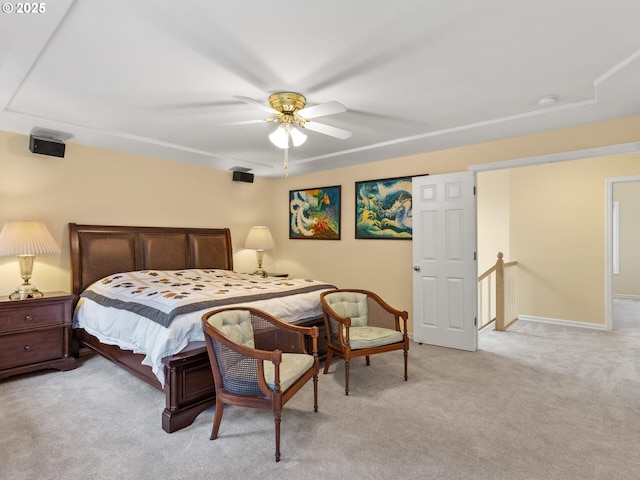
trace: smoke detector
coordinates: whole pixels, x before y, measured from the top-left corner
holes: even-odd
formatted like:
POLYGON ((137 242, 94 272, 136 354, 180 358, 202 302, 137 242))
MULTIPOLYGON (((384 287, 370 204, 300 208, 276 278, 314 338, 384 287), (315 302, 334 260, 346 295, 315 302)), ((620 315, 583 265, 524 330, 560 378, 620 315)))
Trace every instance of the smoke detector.
POLYGON ((537 99, 536 102, 538 106, 543 107, 548 107, 552 106, 556 104, 558 100, 558 97, 553 95, 546 95, 548 96, 543 96, 537 99))

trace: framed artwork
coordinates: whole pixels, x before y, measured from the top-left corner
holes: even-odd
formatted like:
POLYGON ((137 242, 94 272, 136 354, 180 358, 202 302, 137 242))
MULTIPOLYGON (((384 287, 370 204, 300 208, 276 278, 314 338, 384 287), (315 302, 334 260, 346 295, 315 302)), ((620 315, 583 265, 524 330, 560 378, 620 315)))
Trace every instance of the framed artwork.
POLYGON ((355 233, 355 239, 412 239, 412 176, 356 182, 355 187, 356 202, 355 215, 356 226, 355 233))
POLYGON ((341 185, 301 190, 290 190, 289 195, 289 239, 298 239, 340 240, 341 228, 341 185))

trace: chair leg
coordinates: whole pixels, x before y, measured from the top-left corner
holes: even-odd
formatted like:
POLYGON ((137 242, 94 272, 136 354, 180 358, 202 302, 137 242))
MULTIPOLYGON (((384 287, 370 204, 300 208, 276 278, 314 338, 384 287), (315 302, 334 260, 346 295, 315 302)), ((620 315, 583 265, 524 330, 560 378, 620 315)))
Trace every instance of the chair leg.
POLYGON ((405 347, 404 352, 404 380, 407 381, 408 379, 408 351, 405 347))
POLYGON ((327 355, 325 360, 325 364, 323 372, 323 374, 327 374, 330 366, 333 354, 331 350, 328 350, 327 355))
POLYGON ((345 395, 349 396, 349 369, 350 361, 347 359, 345 359, 345 395))
POLYGON ((276 445, 275 458, 276 462, 280 462, 280 438, 281 416, 281 411, 274 411, 275 433, 275 439, 276 445))
POLYGON ((211 435, 209 440, 213 440, 217 438, 220 425, 224 409, 224 405, 222 401, 219 401, 216 396, 216 402, 214 418, 213 426, 211 435))
POLYGON ((318 375, 314 375, 313 377, 314 389, 314 412, 318 412, 318 375))
POLYGON ((370 366, 370 356, 367 355, 365 358, 366 358, 366 365, 369 366, 370 366))

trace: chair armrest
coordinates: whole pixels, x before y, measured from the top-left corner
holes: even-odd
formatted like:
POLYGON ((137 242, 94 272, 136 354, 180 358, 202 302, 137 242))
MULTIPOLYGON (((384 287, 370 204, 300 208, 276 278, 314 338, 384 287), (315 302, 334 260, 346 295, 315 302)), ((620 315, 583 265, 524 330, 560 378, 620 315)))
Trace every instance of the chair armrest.
MULTIPOLYGON (((285 324, 277 326, 275 330, 264 331, 261 336, 270 337, 266 342, 274 345, 280 343, 285 349, 276 347, 267 349, 253 348, 236 342, 227 337, 222 338, 219 334, 220 342, 236 353, 238 362, 243 358, 255 364, 255 378, 250 379, 257 383, 260 389, 265 396, 269 397, 282 391, 281 372, 280 367, 283 360, 283 354, 290 353, 308 355, 304 342, 304 336, 309 335, 312 340, 312 346, 314 361, 317 370, 318 360, 318 352, 317 339, 319 335, 318 327, 302 327, 285 324), (268 361, 274 365, 273 374, 273 386, 268 383, 265 371, 265 365, 268 361), (301 344, 296 343, 299 338, 301 344), (287 335, 281 335, 287 331, 287 335)), ((259 343, 254 331, 254 338, 257 348, 259 343)))
POLYGON ((223 345, 237 354, 243 357, 263 361, 272 361, 274 358, 274 354, 281 357, 281 352, 275 350, 266 350, 247 346, 240 343, 236 342, 205 322, 203 322, 203 329, 206 335, 210 336, 217 342, 223 345))
POLYGON ((205 317, 203 321, 203 328, 208 353, 211 363, 216 366, 213 370, 216 385, 221 386, 232 393, 256 394, 256 388, 264 395, 269 397, 273 394, 266 382, 263 363, 270 362, 274 364, 276 384, 276 391, 280 389, 279 382, 280 375, 279 368, 282 361, 282 352, 278 350, 263 350, 250 347, 237 342, 222 333, 214 327, 208 324, 205 317))
POLYGON ((317 327, 304 327, 287 323, 268 313, 263 311, 247 307, 246 309, 251 312, 254 332, 254 340, 256 348, 266 350, 279 350, 285 353, 299 353, 308 354, 305 341, 305 335, 312 339, 312 353, 317 355, 317 339, 319 336, 319 331, 317 327))
POLYGON ((372 292, 367 292, 369 304, 369 324, 373 326, 377 326, 394 329, 401 332, 406 336, 408 331, 408 312, 394 308, 376 294, 372 292))
POLYGON ((338 342, 343 348, 349 344, 350 338, 349 330, 351 326, 351 318, 338 315, 334 310, 327 306, 323 305, 323 314, 325 318, 325 326, 327 330, 327 337, 333 339, 334 344, 336 338, 338 342), (331 320, 333 320, 338 323, 339 327, 337 328, 337 332, 333 331, 331 320))
POLYGON ((272 339, 272 347, 280 350, 284 353, 291 353, 312 354, 317 356, 318 352, 318 348, 317 344, 319 335, 319 330, 317 326, 307 327, 285 324, 285 327, 279 327, 275 329, 275 335, 272 339), (305 337, 311 338, 312 351, 308 353, 306 346, 305 337), (286 335, 282 334, 286 331, 286 335))

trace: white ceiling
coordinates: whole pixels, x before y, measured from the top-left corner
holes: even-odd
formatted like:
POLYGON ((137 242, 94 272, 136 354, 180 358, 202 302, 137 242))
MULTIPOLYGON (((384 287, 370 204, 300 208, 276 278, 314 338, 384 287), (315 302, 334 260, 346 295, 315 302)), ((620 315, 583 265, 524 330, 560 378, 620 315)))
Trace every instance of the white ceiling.
POLYGON ((363 0, 238 0, 232 1, 190 0, 48 0, 43 13, 16 13, 18 2, 6 2, 15 12, 0 14, 0 129, 22 133, 55 131, 61 140, 198 164, 224 170, 242 166, 264 177, 284 177, 283 152, 267 141, 274 124, 228 125, 265 116, 265 112, 233 98, 244 95, 266 103, 271 92, 292 91, 306 95, 308 106, 337 100, 349 111, 315 120, 354 132, 350 139, 340 140, 310 131, 305 145, 289 150, 289 175, 293 175, 436 150, 640 113, 640 0, 397 0, 390 2, 363 0), (548 95, 558 96, 557 105, 538 107, 537 98, 548 95))

